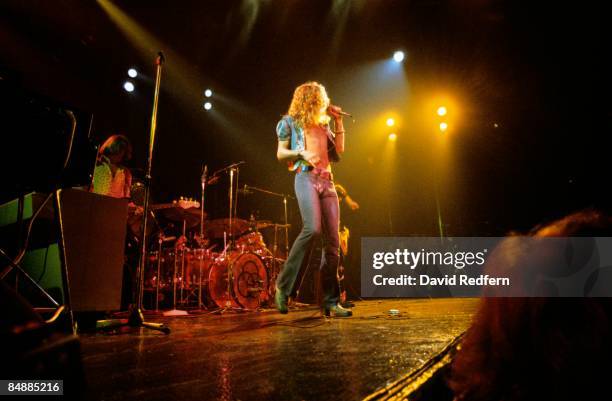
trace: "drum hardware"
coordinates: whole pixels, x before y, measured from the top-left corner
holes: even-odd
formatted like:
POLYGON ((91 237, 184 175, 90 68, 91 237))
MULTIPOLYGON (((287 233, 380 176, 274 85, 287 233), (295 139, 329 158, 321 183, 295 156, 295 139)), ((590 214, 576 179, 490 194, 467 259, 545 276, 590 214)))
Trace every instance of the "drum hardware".
POLYGON ((269 278, 270 286, 268 290, 271 299, 273 299, 275 294, 276 286, 275 288, 276 279, 280 271, 280 267, 285 260, 278 258, 278 231, 282 229, 287 233, 290 226, 289 224, 273 224, 274 232, 273 241, 273 245, 271 255, 271 264, 269 267, 270 273, 269 278))
MULTIPOLYGON (((204 239, 204 217, 205 213, 204 209, 205 201, 205 191, 207 182, 208 166, 204 165, 201 177, 201 199, 200 228, 198 241, 198 245, 201 246, 204 239)), ((198 268, 199 272, 198 287, 198 310, 206 309, 202 302, 202 271, 203 257, 198 259, 198 268)))
MULTIPOLYGON (((269 190, 247 185, 245 184, 243 188, 245 192, 251 191, 249 192, 255 191, 266 194, 272 196, 281 197, 282 199, 284 211, 284 223, 283 227, 285 230, 285 249, 287 255, 289 250, 288 235, 288 229, 290 226, 288 223, 287 199, 295 199, 295 197, 287 194, 274 192, 269 190)), ((277 225, 273 225, 276 227, 277 225)))
POLYGON ((236 187, 238 186, 239 166, 246 163, 244 161, 240 161, 232 164, 221 169, 216 171, 213 175, 212 179, 217 178, 220 173, 225 171, 229 171, 230 185, 228 193, 229 211, 229 242, 231 248, 233 245, 233 219, 235 218, 237 203, 237 197, 235 196, 234 181, 234 175, 236 175, 236 187))
POLYGON ((158 241, 158 249, 157 268, 157 272, 155 290, 155 311, 158 312, 159 310, 159 292, 161 272, 161 255, 163 240, 163 238, 160 234, 158 241))
POLYGON ((274 226, 275 224, 270 221, 264 220, 254 221, 254 230, 259 231, 257 230, 268 228, 274 226))
POLYGON ((204 303, 202 298, 203 294, 203 286, 208 286, 208 274, 215 258, 212 252, 213 247, 207 248, 197 248, 189 251, 186 264, 185 283, 189 292, 185 299, 185 303, 188 304, 191 298, 197 293, 197 308, 190 311, 192 312, 197 311, 202 309, 206 310, 208 309, 204 303), (194 272, 197 268, 197 274, 194 272))
MULTIPOLYGON (((274 192, 266 189, 250 186, 245 184, 243 188, 243 193, 247 194, 254 191, 273 196, 282 198, 284 214, 284 224, 282 225, 274 224, 274 241, 272 253, 272 265, 271 269, 273 273, 275 283, 276 276, 280 270, 280 268, 277 264, 278 256, 278 229, 284 229, 285 239, 285 255, 288 255, 289 251, 288 232, 290 226, 288 222, 287 199, 296 199, 292 196, 287 194, 274 192)), ((271 290, 272 296, 274 295, 275 288, 271 290)))
MULTIPOLYGON (((180 242, 178 239, 175 248, 174 266, 173 273, 172 286, 173 308, 172 310, 164 312, 163 316, 179 316, 188 315, 187 311, 177 309, 177 285, 178 277, 177 273, 178 267, 178 257, 179 251, 181 254, 181 285, 180 290, 181 304, 183 304, 184 273, 184 265, 186 248, 184 242, 180 242)), ((183 220, 183 229, 181 238, 185 238, 187 222, 183 220)))
POLYGON ((184 301, 183 295, 185 282, 185 253, 187 252, 186 243, 186 222, 184 219, 183 224, 182 237, 181 235, 182 242, 177 242, 177 252, 180 248, 181 259, 180 260, 181 269, 180 279, 180 304, 183 305, 184 301))
POLYGON ((212 276, 209 279, 209 285, 218 283, 220 280, 226 282, 223 306, 221 307, 220 302, 216 300, 214 301, 222 308, 215 312, 221 314, 229 310, 234 311, 241 311, 245 308, 235 301, 236 294, 232 292, 232 284, 235 280, 233 269, 232 256, 230 252, 234 253, 234 241, 238 230, 246 231, 248 228, 248 223, 243 220, 239 223, 247 224, 246 228, 237 226, 237 231, 234 230, 235 219, 237 204, 237 198, 235 195, 234 185, 238 186, 239 178, 239 166, 246 162, 240 161, 215 172, 213 177, 224 171, 229 171, 229 188, 228 195, 229 217, 226 225, 224 220, 219 224, 223 227, 224 249, 222 256, 222 260, 226 261, 225 269, 221 268, 217 269, 212 265, 210 275, 219 275, 221 274, 225 277, 220 277, 216 280, 212 280, 212 276), (224 270, 223 274, 220 270, 224 270))

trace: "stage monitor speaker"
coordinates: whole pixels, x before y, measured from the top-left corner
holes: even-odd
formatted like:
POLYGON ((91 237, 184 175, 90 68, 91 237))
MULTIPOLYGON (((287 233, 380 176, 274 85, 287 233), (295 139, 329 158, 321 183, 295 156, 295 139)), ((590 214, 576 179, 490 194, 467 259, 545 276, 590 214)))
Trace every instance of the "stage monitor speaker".
POLYGON ((61 191, 61 208, 64 227, 70 294, 73 311, 108 311, 120 309, 123 273, 128 200, 124 199, 117 199, 80 190, 69 189, 61 191))
MULTIPOLYGON (((127 213, 127 200, 113 198, 75 189, 66 189, 61 192, 61 210, 63 218, 69 281, 73 311, 96 311, 119 310, 122 286, 127 213)), ((52 202, 48 202, 34 224, 30 235, 29 248, 21 263, 25 271, 41 286, 59 302, 64 302, 57 232, 57 223, 54 219, 52 202)), ((18 234, 17 202, 13 201, 0 205, 1 246, 3 246, 18 234)), ((19 280, 19 291, 36 307, 50 306, 47 300, 36 291, 27 280, 19 280)), ((38 193, 26 195, 24 205, 24 223, 28 223, 34 211, 40 207, 47 195, 38 193)))

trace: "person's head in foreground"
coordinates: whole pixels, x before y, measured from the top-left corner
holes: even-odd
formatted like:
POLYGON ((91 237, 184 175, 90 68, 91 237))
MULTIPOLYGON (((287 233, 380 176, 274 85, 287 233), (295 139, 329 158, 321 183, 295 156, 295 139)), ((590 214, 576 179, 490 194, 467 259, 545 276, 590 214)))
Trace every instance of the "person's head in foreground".
MULTIPOLYGON (((486 297, 481 300, 480 308, 452 364, 449 384, 455 395, 455 400, 505 400, 595 400, 606 399, 608 371, 607 363, 612 353, 612 309, 608 298, 568 298, 534 297, 502 298, 486 297)), ((611 219, 595 211, 589 210, 576 213, 549 224, 538 226, 529 234, 533 237, 608 237, 612 232, 611 219)), ((521 258, 527 258, 515 246, 502 247, 494 262, 487 261, 486 273, 491 275, 511 273, 515 279, 526 273, 533 277, 533 272, 525 273, 521 267, 521 258)), ((543 291, 556 291, 555 287, 547 286, 543 291)), ((589 246, 589 238, 579 246, 589 246)), ((573 254, 565 257, 574 258, 581 255, 573 254)))

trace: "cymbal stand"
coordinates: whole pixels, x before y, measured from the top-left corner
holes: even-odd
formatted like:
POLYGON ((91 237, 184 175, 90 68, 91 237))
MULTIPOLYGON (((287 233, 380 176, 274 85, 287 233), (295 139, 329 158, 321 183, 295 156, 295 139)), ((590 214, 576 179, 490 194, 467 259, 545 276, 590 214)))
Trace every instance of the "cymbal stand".
POLYGON ((289 226, 288 221, 288 216, 287 199, 295 199, 295 197, 287 194, 275 192, 260 188, 244 184, 244 190, 251 191, 255 191, 274 196, 283 198, 284 217, 285 239, 285 250, 287 255, 289 250, 288 234, 288 230, 289 226))
MULTIPOLYGON (((285 255, 288 255, 289 251, 289 245, 288 236, 289 232, 288 215, 287 199, 295 199, 295 197, 287 194, 270 191, 266 189, 251 186, 244 184, 244 191, 255 191, 269 195, 283 198, 282 199, 284 212, 284 223, 282 226, 285 232, 285 255)), ((277 229, 281 225, 275 225, 275 234, 274 232, 275 243, 273 249, 273 268, 276 269, 277 257, 277 229)))
MULTIPOLYGON (((177 241, 177 244, 175 244, 173 280, 173 309, 169 311, 163 313, 164 316, 181 316, 189 314, 186 311, 177 309, 177 287, 178 275, 177 273, 179 261, 178 255, 181 251, 181 269, 184 270, 184 245, 177 241)), ((180 294, 182 303, 182 285, 184 281, 184 275, 182 274, 180 294)), ((186 222, 184 220, 183 227, 183 235, 185 235, 186 226, 186 222)))
POLYGON ((238 167, 233 167, 229 169, 230 180, 229 201, 229 240, 230 250, 233 249, 234 241, 233 225, 234 215, 234 174, 238 175, 238 167))
POLYGON ((156 284, 155 297, 155 312, 159 312, 159 296, 160 282, 161 268, 162 250, 163 238, 161 235, 158 240, 158 244, 157 267, 156 284))
MULTIPOLYGON (((185 254, 187 249, 186 244, 180 244, 181 250, 180 248, 181 254, 181 265, 180 286, 180 304, 184 306, 184 296, 185 274, 185 254)), ((186 239, 186 220, 183 220, 182 238, 186 239)))
MULTIPOLYGON (((205 192, 207 180, 208 167, 205 164, 201 178, 201 203, 200 226, 200 242, 198 245, 201 252, 204 236, 204 230, 205 192)), ((201 310, 204 306, 202 302, 202 273, 204 258, 204 254, 200 254, 199 257, 198 268, 199 266, 198 287, 198 310, 201 310)))
MULTIPOLYGON (((234 244, 233 222, 235 209, 234 211, 234 174, 238 175, 238 166, 245 162, 238 162, 224 169, 229 169, 230 185, 228 196, 229 206, 229 234, 224 231, 224 239, 230 238, 224 245, 223 257, 225 258, 227 266, 227 299, 224 307, 215 312, 221 314, 229 310, 234 311, 243 311, 245 308, 237 307, 233 307, 231 302, 232 294, 232 285, 233 281, 232 262, 231 264, 226 250, 233 250, 234 244)), ((238 184, 236 181, 236 187, 238 184)))

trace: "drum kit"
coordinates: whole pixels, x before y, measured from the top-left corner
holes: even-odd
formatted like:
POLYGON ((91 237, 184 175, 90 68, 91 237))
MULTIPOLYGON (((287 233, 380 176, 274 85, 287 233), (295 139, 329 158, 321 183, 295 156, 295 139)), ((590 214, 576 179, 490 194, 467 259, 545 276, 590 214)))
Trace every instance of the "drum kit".
MULTIPOLYGON (((186 314, 186 310, 250 310, 271 306, 274 296, 276 278, 284 261, 278 254, 278 233, 284 230, 285 251, 288 247, 287 236, 289 226, 286 221, 286 195, 261 190, 282 197, 285 205, 285 224, 262 220, 236 218, 233 207, 228 218, 208 219, 204 207, 204 195, 199 203, 192 199, 181 198, 171 203, 149 205, 150 218, 155 222, 145 261, 144 281, 141 294, 149 310, 171 309, 163 314, 172 315, 186 314), (268 247, 261 233, 273 229, 272 244, 268 247), (183 228, 179 234, 177 227, 183 228)), ((206 167, 202 180, 203 195, 207 183, 214 182, 215 174, 211 180, 206 178, 206 167)), ((131 218, 130 228, 133 232, 138 226, 138 218, 131 218)), ((230 179, 230 199, 234 198, 234 186, 230 179)), ((137 196, 139 183, 132 190, 132 200, 137 196)), ((252 186, 250 190, 260 190, 252 186)))

